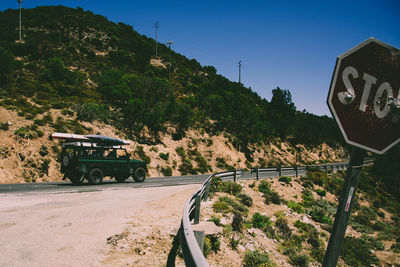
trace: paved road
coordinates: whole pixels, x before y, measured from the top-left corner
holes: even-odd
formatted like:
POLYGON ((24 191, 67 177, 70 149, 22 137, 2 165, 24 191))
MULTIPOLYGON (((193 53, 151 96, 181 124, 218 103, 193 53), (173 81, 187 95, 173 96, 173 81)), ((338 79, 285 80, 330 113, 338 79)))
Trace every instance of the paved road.
MULTIPOLYGON (((131 178, 123 183, 117 183, 114 179, 104 181, 102 185, 90 185, 86 183, 80 186, 74 186, 69 181, 42 183, 12 184, 6 184, 0 185, 0 194, 25 194, 48 193, 54 193, 79 192, 79 193, 100 191, 106 189, 116 189, 138 188, 159 187, 183 185, 196 184, 200 184, 204 182, 209 175, 194 175, 190 176, 181 176, 159 177, 148 178, 142 183, 135 183, 131 178)), ((266 173, 260 173, 260 178, 271 177, 277 177, 279 172, 273 171, 266 173)), ((255 179, 256 175, 246 171, 242 177, 238 177, 238 180, 243 179, 255 179)), ((282 170, 282 175, 295 176, 295 171, 286 171, 282 170)), ((305 173, 305 171, 300 169, 299 173, 300 175, 305 173)), ((233 178, 224 178, 228 180, 233 178)))

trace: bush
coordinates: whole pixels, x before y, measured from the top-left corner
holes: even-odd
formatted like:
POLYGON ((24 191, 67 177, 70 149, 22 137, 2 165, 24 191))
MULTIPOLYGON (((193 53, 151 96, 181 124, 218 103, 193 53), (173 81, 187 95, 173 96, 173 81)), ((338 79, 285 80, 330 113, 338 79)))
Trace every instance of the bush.
POLYGON ((160 158, 166 161, 168 161, 170 153, 169 152, 167 153, 161 153, 159 154, 160 158))
POLYGON ((262 215, 258 212, 257 212, 253 214, 252 219, 252 226, 255 228, 263 229, 266 225, 269 220, 268 216, 262 215))
POLYGON ((268 194, 270 191, 270 184, 264 180, 262 180, 259 185, 258 188, 259 191, 265 194, 268 194))
POLYGON ((303 198, 302 205, 305 207, 311 207, 313 206, 315 201, 314 200, 313 195, 311 191, 307 189, 305 189, 304 191, 303 189, 302 196, 302 200, 303 198))
POLYGON ((44 159, 40 167, 40 170, 47 175, 48 175, 49 166, 51 161, 50 159, 44 159))
POLYGON ((271 203, 279 205, 283 202, 283 200, 277 192, 273 190, 271 190, 270 193, 264 195, 266 204, 269 205, 271 203))
POLYGON ((242 231, 244 224, 244 219, 242 213, 237 211, 234 211, 233 216, 232 224, 232 229, 233 231, 242 232, 242 231))
POLYGON ((303 254, 294 253, 294 254, 289 255, 289 259, 291 264, 295 266, 304 267, 310 266, 309 265, 309 259, 307 255, 303 254))
POLYGON ((341 255, 345 263, 351 266, 363 266, 378 265, 379 261, 375 255, 371 253, 372 246, 366 241, 362 239, 358 239, 354 237, 345 237, 341 250, 341 255))
POLYGON ((9 129, 9 124, 7 123, 0 123, 0 130, 8 131, 9 129))
POLYGON ((44 145, 42 145, 39 151, 39 154, 43 157, 47 155, 48 155, 49 151, 48 153, 48 148, 44 145))
POLYGON ((278 181, 288 184, 290 184, 292 180, 290 177, 286 176, 281 176, 278 180, 278 181))
POLYGON ((163 166, 161 169, 161 171, 164 176, 172 176, 172 173, 173 171, 171 167, 168 166, 164 168, 163 166))
POLYGON ((226 213, 230 211, 230 209, 228 203, 225 203, 227 202, 221 199, 218 199, 218 201, 214 202, 213 207, 214 212, 221 213, 226 213))
POLYGON ((221 218, 219 216, 213 215, 212 215, 211 219, 210 219, 207 221, 213 222, 215 222, 213 223, 217 226, 220 226, 220 222, 221 218))
POLYGON ((333 221, 327 214, 325 210, 317 206, 316 206, 310 211, 310 215, 314 221, 321 223, 328 224, 332 224, 333 222, 333 221))
POLYGON ((354 221, 367 226, 371 226, 373 225, 373 221, 376 220, 377 216, 377 215, 374 210, 365 206, 361 206, 360 210, 356 216, 354 217, 354 221))
POLYGON ((287 207, 294 211, 295 212, 299 214, 303 213, 304 211, 304 210, 301 204, 299 203, 295 203, 297 202, 291 200, 287 203, 287 207))
POLYGON ((324 197, 325 197, 327 192, 325 191, 327 190, 316 189, 316 192, 319 196, 324 197))
POLYGON ((256 267, 260 266, 267 267, 274 266, 273 262, 269 259, 269 254, 265 252, 265 253, 260 252, 256 250, 254 251, 246 251, 245 256, 243 262, 243 266, 246 267, 256 267))
POLYGON ((241 185, 231 181, 226 181, 228 182, 224 182, 224 185, 223 192, 228 193, 228 194, 236 196, 237 195, 242 191, 242 187, 241 185))
POLYGON ((249 207, 251 207, 253 202, 252 198, 246 194, 244 193, 242 193, 238 195, 238 199, 239 198, 241 203, 246 206, 249 207))
POLYGON ((140 158, 148 164, 149 164, 151 160, 149 156, 146 155, 143 149, 143 146, 138 145, 136 148, 135 153, 137 153, 140 158))
POLYGON ((291 238, 292 234, 292 230, 289 228, 287 219, 283 216, 279 216, 276 221, 275 224, 279 233, 280 233, 281 238, 282 238, 287 241, 291 238))

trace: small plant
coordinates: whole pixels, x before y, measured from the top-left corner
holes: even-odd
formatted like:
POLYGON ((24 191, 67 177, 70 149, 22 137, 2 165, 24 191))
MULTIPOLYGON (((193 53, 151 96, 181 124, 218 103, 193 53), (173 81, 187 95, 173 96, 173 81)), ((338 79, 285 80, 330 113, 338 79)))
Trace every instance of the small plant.
POLYGON ((232 224, 232 229, 233 231, 242 232, 242 231, 244 224, 244 219, 242 213, 238 212, 239 211, 234 211, 233 216, 232 224))
POLYGON ((44 159, 40 167, 40 170, 47 175, 48 175, 49 166, 51 161, 50 159, 44 159))
POLYGON ((275 225, 281 237, 282 238, 287 241, 288 240, 291 238, 292 234, 292 230, 289 228, 287 219, 283 216, 278 216, 277 221, 276 219, 275 225))
POLYGON ((168 152, 166 153, 161 153, 159 154, 160 158, 166 161, 168 161, 170 153, 168 152))
POLYGON ((259 214, 261 213, 255 212, 257 213, 254 213, 251 222, 252 220, 252 226, 256 228, 262 229, 265 228, 266 224, 268 223, 269 219, 267 216, 263 215, 259 214))
POLYGON ((9 129, 9 124, 7 123, 0 123, 0 130, 8 131, 9 129))
POLYGON ((39 154, 43 157, 47 155, 48 155, 49 151, 48 153, 48 148, 44 145, 42 145, 39 151, 39 154))
POLYGON ((245 256, 243 262, 243 266, 246 267, 256 267, 260 266, 267 267, 274 266, 274 264, 269 258, 269 254, 260 252, 257 250, 253 251, 246 251, 245 256))
POLYGON ((268 206, 271 203, 278 205, 279 205, 283 202, 284 202, 280 195, 276 191, 272 190, 269 193, 264 195, 265 199, 265 202, 268 206))
POLYGON ((239 198, 241 203, 244 205, 248 207, 251 207, 253 203, 253 201, 251 197, 244 193, 242 193, 238 195, 238 199, 239 198))
POLYGON ((270 193, 270 184, 264 180, 262 180, 258 186, 258 190, 263 193, 266 194, 270 193))
POLYGON ((364 266, 379 265, 379 261, 375 255, 371 253, 372 246, 365 240, 361 238, 349 237, 345 237, 342 247, 341 251, 341 255, 345 263, 351 266, 364 266))
POLYGON ((221 224, 220 225, 221 218, 219 216, 213 215, 212 215, 211 219, 210 219, 207 221, 213 222, 214 222, 214 223, 216 226, 220 226, 221 224))
POLYGON ((235 237, 237 236, 232 235, 229 241, 229 243, 232 248, 232 249, 236 250, 238 245, 239 245, 240 241, 240 238, 235 237))
POLYGON ((327 190, 316 189, 316 191, 315 191, 319 196, 324 197, 325 197, 327 192, 325 191, 327 190))
POLYGON ((136 148, 135 153, 144 161, 148 164, 149 164, 151 160, 150 157, 146 155, 143 149, 143 146, 138 145, 136 148))
POLYGON ((173 172, 171 167, 168 166, 164 168, 163 166, 161 169, 161 171, 164 176, 172 176, 172 172, 173 172))
POLYGON ((294 201, 290 200, 287 204, 288 208, 289 208, 295 212, 299 214, 303 213, 304 211, 303 207, 302 207, 301 203, 297 203, 294 201))
POLYGON ((291 184, 292 179, 290 177, 286 176, 282 176, 277 180, 286 184, 291 184))

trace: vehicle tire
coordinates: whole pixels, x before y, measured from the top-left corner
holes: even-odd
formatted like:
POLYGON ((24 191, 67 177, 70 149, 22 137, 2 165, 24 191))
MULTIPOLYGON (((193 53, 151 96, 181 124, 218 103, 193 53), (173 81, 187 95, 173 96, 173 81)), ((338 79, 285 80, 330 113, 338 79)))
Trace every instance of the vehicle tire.
POLYGON ((90 184, 95 185, 101 184, 103 180, 103 171, 99 168, 95 168, 91 169, 88 176, 88 180, 90 184))
POLYGON ((70 153, 66 153, 62 158, 62 164, 64 167, 68 167, 70 164, 72 157, 72 155, 70 153))
POLYGON ((139 167, 135 170, 133 178, 135 182, 143 182, 145 180, 146 172, 144 168, 140 167, 139 167))
POLYGON ((121 176, 116 176, 115 179, 118 183, 122 183, 129 177, 121 176))
POLYGON ((75 185, 81 185, 83 182, 85 177, 83 173, 76 173, 78 174, 73 174, 68 177, 72 184, 75 185))

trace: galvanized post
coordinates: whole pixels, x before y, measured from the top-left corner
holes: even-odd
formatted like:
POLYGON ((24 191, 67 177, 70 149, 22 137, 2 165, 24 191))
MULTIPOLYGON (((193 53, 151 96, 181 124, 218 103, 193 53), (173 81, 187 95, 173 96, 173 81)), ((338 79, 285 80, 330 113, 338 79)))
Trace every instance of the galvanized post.
POLYGON ((277 168, 278 173, 278 177, 281 177, 282 175, 282 168, 283 167, 279 166, 277 168))
POLYGON ((324 169, 325 174, 327 174, 327 166, 325 164, 324 169))
POLYGON ((194 220, 194 224, 199 224, 200 218, 200 209, 201 201, 201 197, 198 193, 198 195, 196 195, 195 200, 195 209, 194 220))
POLYGON ((204 242, 204 231, 193 231, 197 242, 201 250, 203 250, 204 242))
POLYGON ((346 230, 348 222, 351 212, 351 210, 359 181, 362 168, 363 160, 365 155, 365 151, 359 148, 354 147, 350 158, 349 167, 347 168, 347 172, 343 190, 339 199, 339 203, 335 217, 335 220, 332 228, 330 237, 326 253, 323 262, 323 267, 332 267, 336 266, 339 256, 340 251, 346 230))
POLYGON ((234 181, 236 184, 237 176, 237 171, 235 168, 234 173, 234 181))
POLYGON ((295 171, 296 179, 298 176, 298 166, 297 165, 294 167, 295 171))
POLYGON ((257 166, 256 171, 256 179, 258 182, 259 178, 259 169, 257 166))
POLYGON ((208 199, 210 188, 210 183, 209 181, 206 185, 205 191, 204 192, 203 201, 207 201, 208 199))

